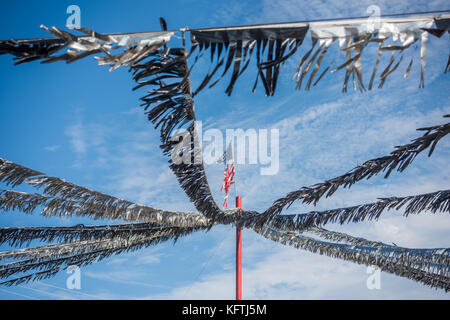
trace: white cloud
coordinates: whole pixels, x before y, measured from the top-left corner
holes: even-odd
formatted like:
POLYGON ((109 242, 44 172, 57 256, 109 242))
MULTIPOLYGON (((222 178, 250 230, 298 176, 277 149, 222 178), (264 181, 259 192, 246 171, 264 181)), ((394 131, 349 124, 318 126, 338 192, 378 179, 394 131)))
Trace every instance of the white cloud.
POLYGON ((76 122, 65 127, 64 134, 68 137, 71 148, 75 154, 75 158, 74 167, 81 167, 84 160, 88 152, 95 152, 101 155, 106 150, 104 150, 107 137, 110 132, 110 128, 106 127, 102 124, 97 123, 93 121, 92 122, 83 120, 83 109, 75 109, 75 116, 76 122))
POLYGON ((57 150, 62 146, 59 145, 49 145, 51 146, 47 146, 43 148, 48 151, 53 152, 57 150))
POLYGON ((70 142, 75 153, 79 154, 83 154, 86 152, 87 148, 87 140, 86 133, 84 129, 83 124, 80 122, 76 123, 76 124, 68 126, 65 131, 66 135, 70 138, 70 142))

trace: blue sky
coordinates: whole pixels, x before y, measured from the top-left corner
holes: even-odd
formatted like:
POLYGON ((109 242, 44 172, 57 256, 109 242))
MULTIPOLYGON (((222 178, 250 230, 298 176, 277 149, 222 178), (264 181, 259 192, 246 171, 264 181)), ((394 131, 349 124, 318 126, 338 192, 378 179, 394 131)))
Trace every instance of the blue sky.
MULTIPOLYGON (((448 75, 443 74, 448 55, 448 39, 429 38, 425 87, 419 90, 418 59, 408 80, 403 80, 402 74, 392 74, 381 91, 340 93, 344 74, 336 74, 325 79, 309 92, 294 90, 296 84, 290 79, 301 54, 308 50, 310 41, 308 36, 298 55, 288 60, 282 71, 276 95, 268 99, 260 88, 252 95, 251 88, 255 74, 251 67, 239 80, 231 98, 225 95, 226 80, 210 90, 204 90, 195 100, 197 116, 206 128, 280 129, 280 171, 274 176, 260 176, 258 165, 241 165, 237 167, 238 185, 245 209, 264 210, 276 199, 290 191, 342 174, 363 161, 389 153, 395 145, 404 144, 419 135, 414 129, 443 122, 442 115, 450 112, 448 75)), ((133 201, 164 209, 189 211, 195 209, 179 187, 160 150, 158 133, 146 119, 138 100, 144 91, 132 92, 133 82, 127 70, 122 68, 110 73, 107 67, 99 67, 93 58, 67 65, 63 63, 44 65, 35 62, 14 67, 10 56, 0 56, 1 79, 0 92, 0 157, 90 188, 133 201)), ((293 21, 366 15, 366 8, 372 4, 379 5, 382 14, 447 9, 446 1, 360 1, 342 6, 340 1, 287 1, 131 1, 123 2, 79 1, 1 2, 0 39, 47 36, 39 25, 63 27, 67 19, 66 8, 73 3, 81 7, 81 24, 99 32, 127 32, 159 29, 159 16, 165 17, 171 29, 293 21)), ((66 290, 67 274, 63 272, 48 280, 10 288, 0 287, 0 299, 109 299, 234 299, 234 229, 228 226, 216 226, 208 233, 201 232, 179 240, 175 245, 169 243, 113 257, 81 269, 82 290, 66 290)), ((368 290, 366 267, 305 252, 266 240, 246 229, 243 236, 243 297, 250 299, 334 299, 421 298, 449 299, 447 294, 389 274, 381 273, 381 290, 368 290)), ((422 154, 403 174, 394 173, 388 180, 377 177, 336 193, 333 197, 320 202, 316 209, 332 208, 374 201, 377 197, 425 193, 449 188, 449 139, 442 139, 431 159, 422 154)), ((448 247, 450 220, 443 214, 402 217, 401 212, 389 212, 377 222, 328 227, 332 229, 407 247, 448 247)), ((0 219, 1 226, 46 226, 109 223, 78 218, 47 218, 15 212, 1 212, 0 219)), ((220 190, 223 168, 219 165, 210 165, 205 168, 216 200, 220 204, 223 196, 220 190)), ((201 59, 192 75, 194 88, 209 67, 209 60, 201 59)), ((372 65, 376 48, 367 54, 365 78, 372 65)), ((297 203, 288 212, 306 212, 313 207, 297 203)), ((180 43, 176 37, 171 45, 180 43)))

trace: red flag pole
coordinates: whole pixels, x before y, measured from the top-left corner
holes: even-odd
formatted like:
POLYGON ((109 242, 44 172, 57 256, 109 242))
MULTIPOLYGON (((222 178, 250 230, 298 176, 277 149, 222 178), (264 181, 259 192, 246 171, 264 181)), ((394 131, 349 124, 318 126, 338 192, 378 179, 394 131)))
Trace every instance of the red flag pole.
MULTIPOLYGON (((236 227, 236 300, 242 300, 242 262, 241 255, 242 245, 241 230, 242 229, 237 226, 236 227)), ((242 201, 240 196, 236 196, 236 207, 242 209, 242 201)))

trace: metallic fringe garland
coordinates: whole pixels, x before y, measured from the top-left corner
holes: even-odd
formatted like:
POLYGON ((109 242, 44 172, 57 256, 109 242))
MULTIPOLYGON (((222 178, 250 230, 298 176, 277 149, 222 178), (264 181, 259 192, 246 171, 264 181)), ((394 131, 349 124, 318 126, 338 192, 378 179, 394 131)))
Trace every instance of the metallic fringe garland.
POLYGON ((253 88, 255 92, 259 77, 260 78, 267 96, 274 95, 280 70, 281 64, 294 54, 302 43, 309 27, 305 25, 304 26, 292 28, 255 28, 220 31, 191 31, 191 40, 193 45, 191 49, 191 54, 197 47, 199 52, 197 59, 207 50, 210 50, 212 69, 204 78, 200 85, 194 92, 194 96, 204 89, 221 66, 224 65, 223 74, 208 87, 210 88, 216 85, 229 71, 232 73, 229 84, 225 92, 230 96, 237 80, 247 68, 254 52, 256 56, 257 76, 253 88), (267 53, 267 60, 263 61, 262 55, 267 53))
MULTIPOLYGON (((0 259, 23 259, 21 260, 0 265, 0 278, 7 278, 18 273, 22 273, 32 270, 39 270, 38 272, 0 283, 4 285, 14 285, 32 280, 46 278, 52 276, 63 267, 74 265, 82 266, 99 261, 112 255, 136 250, 170 240, 176 241, 179 237, 187 235, 204 228, 170 228, 144 229, 140 230, 128 230, 128 233, 121 236, 116 234, 111 237, 111 232, 107 238, 82 241, 76 241, 69 243, 9 251, 0 253, 0 259)), ((108 228, 114 229, 116 226, 103 226, 103 228, 108 228)), ((81 227, 79 231, 84 231, 81 227)))
MULTIPOLYGON (((34 240, 39 240, 43 242, 50 242, 65 243, 77 241, 100 240, 108 239, 113 240, 117 238, 125 238, 130 235, 136 234, 153 235, 158 232, 164 231, 168 235, 170 233, 175 237, 189 229, 196 230, 206 229, 206 227, 183 228, 170 226, 165 226, 161 224, 149 223, 133 223, 129 224, 107 225, 98 225, 92 226, 78 225, 71 227, 6 227, 0 228, 0 245, 5 243, 11 246, 21 246, 25 244, 29 244, 34 240)), ((2 257, 3 252, 0 252, 0 257, 2 257)))
POLYGON ((157 86, 141 99, 150 120, 156 128, 160 127, 161 143, 161 148, 166 156, 170 157, 169 166, 174 173, 183 189, 199 211, 213 222, 230 223, 234 221, 236 214, 235 210, 230 214, 221 210, 217 205, 212 196, 207 179, 202 160, 202 152, 199 146, 195 125, 195 116, 189 76, 189 69, 187 65, 187 53, 182 49, 170 49, 150 55, 148 61, 132 66, 134 73, 134 78, 138 83, 137 88, 147 85, 157 86), (163 81, 169 78, 173 79, 170 84, 163 81), (149 107, 154 104, 150 110, 149 107))
POLYGON ((85 34, 85 36, 76 36, 68 32, 55 27, 49 29, 41 24, 41 28, 55 36, 57 38, 28 41, 16 40, 0 41, 0 54, 9 53, 15 55, 15 65, 36 60, 42 60, 41 63, 49 63, 59 61, 64 61, 70 63, 94 54, 103 53, 105 57, 96 57, 100 65, 111 65, 110 72, 123 65, 128 66, 138 62, 152 52, 165 45, 173 34, 173 32, 149 33, 143 33, 138 36, 132 35, 115 36, 107 35, 103 35, 83 27, 72 28, 85 34), (116 50, 123 47, 125 48, 124 52, 119 54, 113 55, 111 50, 116 50), (66 53, 59 55, 54 55, 58 52, 67 48, 66 53))
MULTIPOLYGON (((275 201, 272 206, 265 211, 261 218, 265 221, 280 213, 286 206, 290 206, 294 201, 302 199, 304 203, 311 203, 316 204, 322 196, 330 197, 341 185, 345 188, 349 188, 355 183, 364 179, 368 179, 381 172, 386 171, 385 178, 387 178, 393 170, 397 168, 400 173, 408 167, 418 154, 429 148, 428 156, 431 156, 439 140, 450 133, 450 123, 440 125, 416 129, 420 131, 425 131, 425 134, 421 137, 414 139, 412 143, 401 146, 397 146, 393 152, 388 156, 372 159, 367 161, 345 174, 310 187, 303 187, 299 190, 291 192, 286 196, 275 201)), ((443 117, 450 117, 450 114, 443 117)))
MULTIPOLYGON (((309 213, 289 215, 278 215, 271 221, 270 226, 280 230, 301 231, 312 226, 317 226, 329 223, 337 223, 341 224, 353 222, 361 222, 365 220, 377 220, 385 210, 399 210, 405 206, 404 216, 430 211, 433 213, 440 212, 450 213, 450 190, 443 190, 431 193, 412 196, 402 197, 381 198, 378 202, 360 205, 317 212, 315 211, 309 213)), ((251 218, 248 223, 252 223, 251 218)))
POLYGON ((431 252, 419 251, 414 252, 410 249, 382 247, 368 247, 333 243, 318 240, 301 235, 289 232, 282 232, 269 228, 257 233, 267 238, 280 243, 323 255, 354 262, 360 264, 371 265, 376 266, 383 271, 391 273, 420 282, 431 287, 441 288, 446 291, 450 291, 450 284, 448 260, 449 249, 435 249, 431 252), (436 254, 435 261, 426 262, 419 257, 431 254, 436 254), (444 258, 443 263, 439 263, 441 258, 444 258), (414 255, 419 259, 413 260, 414 255))

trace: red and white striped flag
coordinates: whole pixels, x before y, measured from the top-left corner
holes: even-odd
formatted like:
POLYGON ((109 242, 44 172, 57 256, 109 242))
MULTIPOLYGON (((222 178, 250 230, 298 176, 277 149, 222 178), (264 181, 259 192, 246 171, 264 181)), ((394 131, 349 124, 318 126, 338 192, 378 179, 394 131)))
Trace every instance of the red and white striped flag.
POLYGON ((233 161, 231 165, 231 168, 227 163, 226 168, 224 174, 224 180, 223 185, 221 189, 225 191, 225 196, 223 206, 223 208, 227 208, 227 202, 229 194, 229 190, 230 188, 234 183, 235 170, 234 161, 233 161))
POLYGON ((223 204, 223 208, 227 208, 228 203, 227 202, 229 194, 230 188, 234 183, 235 171, 234 156, 233 152, 232 141, 231 141, 224 154, 220 162, 222 162, 226 164, 225 170, 224 173, 224 180, 223 184, 221 188, 225 193, 224 203, 223 204))

